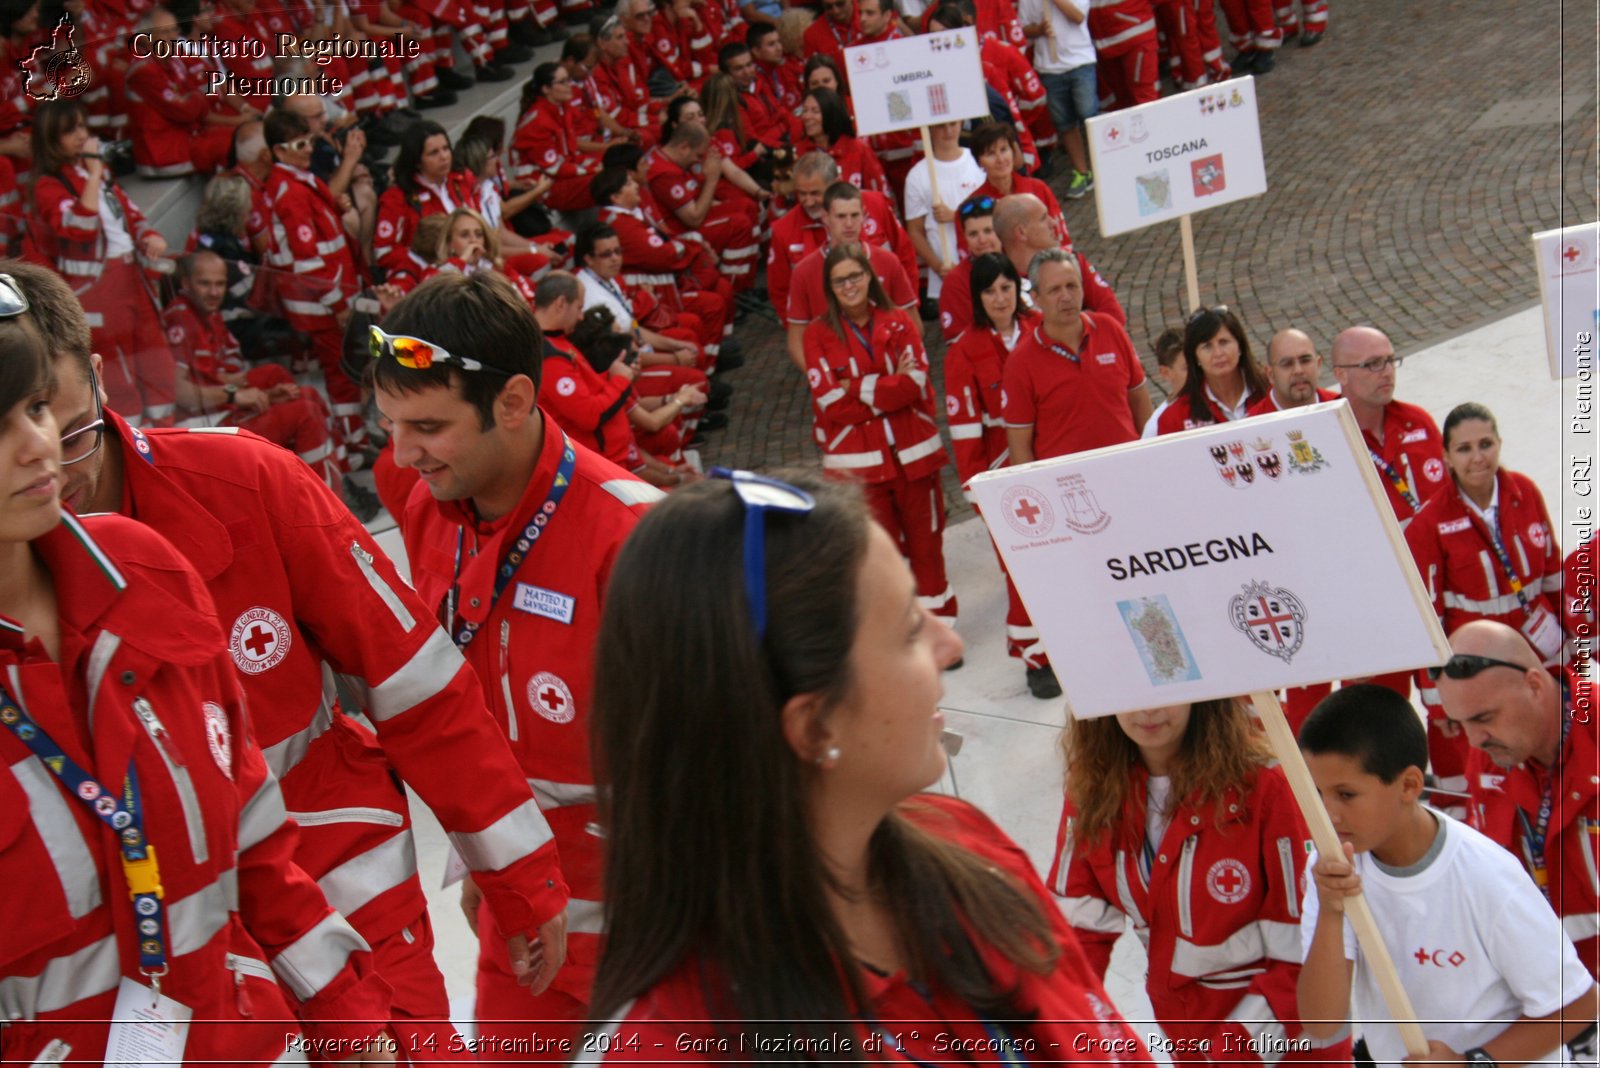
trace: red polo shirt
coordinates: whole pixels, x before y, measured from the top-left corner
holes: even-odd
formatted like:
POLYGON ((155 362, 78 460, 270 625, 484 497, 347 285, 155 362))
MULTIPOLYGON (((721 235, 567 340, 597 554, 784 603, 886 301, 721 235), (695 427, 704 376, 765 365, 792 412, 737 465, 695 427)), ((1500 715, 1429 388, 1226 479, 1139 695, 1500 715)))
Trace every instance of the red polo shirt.
POLYGON ((1145 381, 1145 375, 1126 331, 1113 320, 1101 314, 1086 312, 1081 314, 1085 334, 1076 353, 1045 335, 1042 324, 1034 327, 1020 340, 1005 365, 1004 415, 1007 427, 1035 427, 1034 455, 1041 459, 1137 440, 1127 393, 1145 381))
MULTIPOLYGON (((790 286, 787 316, 789 324, 805 325, 825 315, 828 309, 823 268, 828 247, 824 246, 810 253, 795 266, 790 286)), ((865 244, 873 268, 889 299, 897 307, 915 309, 918 303, 917 291, 908 279, 898 257, 871 242, 865 244)))

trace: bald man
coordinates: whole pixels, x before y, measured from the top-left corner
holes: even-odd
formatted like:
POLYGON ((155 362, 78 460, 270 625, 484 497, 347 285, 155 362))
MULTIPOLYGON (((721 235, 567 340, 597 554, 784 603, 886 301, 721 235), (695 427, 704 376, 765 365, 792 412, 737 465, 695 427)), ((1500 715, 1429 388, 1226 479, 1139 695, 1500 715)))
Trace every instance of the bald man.
MULTIPOLYGON (((1024 193, 1003 197, 996 203, 993 220, 995 233, 1000 239, 1002 250, 1016 268, 1023 281, 1023 296, 1031 295, 1030 267, 1037 252, 1061 247, 1060 239, 1046 206, 1039 197, 1024 193)), ((1082 310, 1108 315, 1126 327, 1127 317, 1112 288, 1085 257, 1070 246, 1066 248, 1075 254, 1083 286, 1082 310)))
POLYGON ((1452 655, 1436 681, 1447 719, 1461 729, 1471 747, 1467 775, 1474 825, 1520 858, 1535 882, 1543 888, 1592 975, 1600 967, 1600 786, 1600 750, 1597 746, 1595 692, 1592 682, 1554 676, 1540 666, 1540 657, 1518 631, 1502 623, 1481 620, 1465 624, 1450 636, 1452 655))
POLYGON ((1318 383, 1322 362, 1309 335, 1297 328, 1285 328, 1273 335, 1268 347, 1267 369, 1272 389, 1246 411, 1248 417, 1338 399, 1337 393, 1319 388, 1318 383))

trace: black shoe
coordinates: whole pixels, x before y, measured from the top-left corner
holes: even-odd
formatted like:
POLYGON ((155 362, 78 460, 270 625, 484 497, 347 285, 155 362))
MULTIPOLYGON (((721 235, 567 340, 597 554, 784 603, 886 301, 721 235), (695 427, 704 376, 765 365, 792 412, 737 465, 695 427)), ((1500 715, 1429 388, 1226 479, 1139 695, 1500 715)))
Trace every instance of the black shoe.
POLYGON ((464 91, 471 88, 474 83, 471 79, 461 74, 453 68, 439 68, 436 72, 440 90, 464 91))
POLYGON ((727 383, 719 380, 711 380, 709 384, 708 402, 707 407, 713 411, 721 411, 727 409, 734 391, 733 387, 727 383))
POLYGON ((381 151, 400 145, 401 138, 395 133, 380 126, 375 125, 365 130, 368 149, 381 151))
POLYGON ((920 318, 924 321, 939 321, 940 315, 938 301, 930 297, 923 297, 919 305, 920 318))
POLYGON ((611 9, 598 8, 590 11, 583 10, 568 12, 561 15, 559 19, 567 25, 586 32, 593 18, 611 9))
POLYGON ((738 356, 742 355, 743 349, 743 345, 740 339, 731 335, 724 338, 721 342, 719 348, 719 353, 723 356, 738 356))
POLYGON ((539 37, 539 27, 535 20, 528 17, 519 21, 511 23, 508 28, 508 38, 516 43, 532 47, 537 46, 542 43, 539 37))
POLYGON ((477 83, 494 83, 507 81, 515 78, 515 72, 510 68, 492 63, 488 63, 474 68, 474 74, 477 83))
POLYGON ((1238 53, 1231 62, 1232 71, 1235 76, 1247 75, 1255 73, 1255 65, 1262 53, 1253 50, 1238 53))
POLYGON ((726 413, 718 411, 711 411, 701 417, 696 430, 703 432, 718 431, 726 428, 729 422, 729 418, 726 413))
POLYGON ((1303 31, 1300 36, 1299 43, 1299 47, 1304 48, 1308 48, 1312 47, 1321 41, 1324 35, 1324 31, 1303 31))
POLYGON ((530 46, 512 43, 506 46, 494 54, 492 58, 493 65, 508 66, 527 62, 533 58, 534 52, 530 46))
POLYGON ((687 448, 703 448, 708 444, 709 440, 704 434, 696 433, 687 444, 687 448))
POLYGON ((1033 697, 1040 699, 1053 699, 1062 696, 1062 689, 1052 668, 1048 667, 1026 669, 1026 682, 1033 697))
POLYGON ((1275 69, 1275 56, 1273 52, 1267 51, 1256 52, 1256 57, 1252 67, 1251 73, 1258 76, 1270 73, 1275 69))
POLYGON ((570 31, 560 25, 553 24, 542 28, 541 34, 543 44, 557 44, 565 42, 571 35, 570 31))
POLYGON ((719 374, 738 369, 745 364, 744 358, 738 354, 728 355, 725 350, 720 350, 716 362, 716 369, 719 374))
POLYGON ((366 524, 378 515, 383 509, 382 503, 374 493, 345 475, 344 481, 345 499, 348 507, 361 523, 366 524))
POLYGON ((458 100, 457 94, 453 91, 441 88, 431 93, 417 96, 414 100, 416 108, 423 110, 445 107, 455 104, 458 100))

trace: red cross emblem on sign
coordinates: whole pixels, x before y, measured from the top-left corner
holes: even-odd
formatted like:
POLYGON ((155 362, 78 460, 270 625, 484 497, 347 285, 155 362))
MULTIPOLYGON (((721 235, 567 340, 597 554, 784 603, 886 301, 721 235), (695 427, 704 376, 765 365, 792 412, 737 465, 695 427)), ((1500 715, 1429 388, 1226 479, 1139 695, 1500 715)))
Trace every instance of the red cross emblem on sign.
POLYGON ((1014 513, 1025 522, 1031 525, 1036 523, 1041 510, 1036 504, 1027 498, 1023 498, 1017 506, 1014 513))
POLYGON ((270 651, 276 642, 276 638, 272 630, 257 622, 251 627, 246 636, 244 644, 251 655, 257 658, 264 658, 270 651))
POLYGON ((1562 253, 1562 257, 1570 263, 1578 259, 1581 255, 1581 250, 1573 245, 1567 245, 1562 253))
POLYGON ((1113 126, 1108 130, 1107 135, 1108 140, 1112 141, 1113 143, 1120 139, 1121 133, 1120 128, 1113 126))

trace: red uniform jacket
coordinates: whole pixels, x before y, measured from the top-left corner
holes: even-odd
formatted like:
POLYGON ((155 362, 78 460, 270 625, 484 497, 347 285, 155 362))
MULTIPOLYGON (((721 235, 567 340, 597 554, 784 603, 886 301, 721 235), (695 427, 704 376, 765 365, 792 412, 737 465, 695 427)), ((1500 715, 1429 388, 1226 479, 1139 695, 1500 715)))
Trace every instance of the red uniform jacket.
POLYGON ((482 624, 478 637, 464 650, 553 829, 572 896, 568 911, 569 956, 553 986, 586 1003, 598 954, 601 923, 601 841, 592 828, 597 817, 587 726, 592 681, 591 660, 609 574, 619 547, 647 505, 663 495, 581 445, 572 484, 535 547, 521 564, 502 598, 493 601, 494 573, 547 496, 560 461, 565 436, 546 415, 542 450, 522 501, 507 517, 492 523, 478 523, 468 502, 434 502, 425 486, 414 487, 402 526, 414 584, 424 605, 438 606, 459 578, 461 620, 482 624), (457 561, 458 539, 463 536, 473 555, 457 561))
POLYGON ((642 131, 652 129, 656 115, 660 110, 652 101, 647 84, 648 68, 638 66, 631 54, 615 61, 603 60, 594 67, 591 75, 595 104, 625 127, 642 131))
POLYGON ((184 60, 151 58, 133 60, 126 73, 125 85, 135 161, 141 174, 150 178, 189 174, 194 170, 190 154, 190 144, 217 99, 205 94, 203 85, 195 76, 197 70, 184 60))
POLYGON ((641 209, 628 210, 608 205, 600 211, 602 220, 617 230, 623 253, 625 280, 632 284, 654 284, 673 281, 677 273, 687 270, 705 249, 701 244, 666 234, 646 219, 641 209))
MULTIPOLYGON (((1596 615, 1595 600, 1597 593, 1597 544, 1592 533, 1587 541, 1567 556, 1564 566, 1564 583, 1563 606, 1565 627, 1568 634, 1593 639, 1596 615)), ((1594 651, 1591 646, 1591 660, 1594 651)))
POLYGON ((1494 764, 1479 750, 1471 749, 1467 766, 1468 789, 1472 796, 1469 823, 1517 855, 1532 873, 1532 858, 1525 846, 1519 812, 1534 824, 1547 786, 1551 789, 1552 812, 1547 829, 1546 857, 1548 897, 1591 975, 1600 969, 1600 746, 1597 742, 1596 692, 1592 683, 1573 680, 1561 714, 1570 716, 1571 723, 1554 772, 1531 761, 1510 770, 1494 764))
MULTIPOLYGON (((970 286, 972 259, 968 256, 962 258, 944 280, 939 297, 941 330, 946 341, 952 343, 960 338, 972 322, 973 310, 970 286)), ((1082 253, 1074 250, 1084 287, 1083 310, 1126 325, 1126 314, 1112 288, 1082 253)), ((1032 287, 1024 274, 1022 304, 1031 308, 1028 296, 1032 287)))
POLYGON ((1384 463, 1377 464, 1380 482, 1384 485, 1389 501, 1403 529, 1424 503, 1445 486, 1448 480, 1443 455, 1442 437, 1432 417, 1420 407, 1393 400, 1386 406, 1383 423, 1383 440, 1381 444, 1370 434, 1363 432, 1369 452, 1384 463))
MULTIPOLYGON (((947 349, 945 360, 946 413, 959 479, 964 486, 974 475, 1006 466, 1009 456, 1003 405, 1003 368, 1010 351, 992 327, 979 330, 968 330, 959 341, 947 349)), ((1032 326, 1032 317, 1019 318, 1023 332, 1032 326)))
MULTIPOLYGON (((1019 1043, 1030 1043, 1038 1058, 1102 1065, 1110 1061, 1150 1063, 1143 1042, 1124 1024, 1023 852, 993 822, 966 802, 944 796, 922 795, 904 802, 900 810, 926 830, 988 861, 1034 898, 1052 927, 1061 952, 1053 970, 1044 976, 1019 968, 986 943, 975 946, 989 975, 1000 989, 1015 989, 1020 1009, 1033 1015, 1033 1023, 1005 1022, 1006 1034, 1019 1043)), ((952 1049, 980 1050, 985 1052, 953 1055, 964 1061, 1013 1063, 1031 1058, 1025 1053, 989 1052, 995 1039, 975 1010, 944 990, 919 991, 900 973, 882 978, 864 969, 862 977, 870 1004, 857 1011, 855 1021, 840 1021, 837 1029, 851 1051, 872 1049, 865 1059, 878 1063, 922 1065, 953 1062, 952 1049), (869 1037, 886 1033, 899 1038, 868 1045, 869 1037)), ((596 1060, 611 1063, 675 1061, 693 1063, 735 1060, 740 1054, 704 1051, 740 1048, 730 1024, 716 1022, 718 1014, 705 990, 717 984, 707 976, 708 963, 690 954, 678 968, 630 1004, 622 1018, 610 1024, 596 1060)))
POLYGON ((283 305, 294 328, 308 333, 336 329, 335 317, 365 283, 346 239, 338 208, 328 187, 316 175, 277 163, 268 177, 269 201, 271 205, 272 249, 268 257, 269 264, 283 273, 278 276, 283 305))
POLYGON ((1134 47, 1136 43, 1156 33, 1154 13, 1149 0, 1097 0, 1088 9, 1088 25, 1098 55, 1107 58, 1118 56, 1134 47))
POLYGON ((802 85, 804 61, 798 56, 786 56, 783 62, 775 66, 757 59, 758 77, 764 82, 769 96, 783 105, 790 114, 797 113, 805 95, 802 85))
POLYGON ((541 390, 543 406, 575 441, 601 455, 626 470, 635 470, 641 462, 636 439, 626 413, 636 402, 628 382, 617 376, 597 372, 566 338, 546 333, 541 390))
POLYGON ((981 38, 1001 40, 1020 51, 1029 47, 1015 8, 1010 0, 976 0, 976 27, 981 38))
MULTIPOLYGON (((790 284, 787 319, 790 324, 807 324, 827 313, 827 301, 824 289, 823 267, 828 247, 822 246, 797 263, 790 284)), ((915 309, 917 302, 917 289, 907 276, 900 260, 883 248, 869 242, 865 245, 872 266, 890 301, 902 309, 915 309)))
POLYGON ((419 220, 427 216, 447 213, 458 207, 480 208, 479 183, 469 170, 449 172, 443 187, 451 202, 448 206, 438 193, 419 181, 417 195, 410 197, 398 183, 390 185, 380 198, 373 242, 373 255, 376 262, 387 270, 404 269, 419 220))
POLYGON ((804 32, 803 43, 806 55, 823 54, 832 56, 841 72, 845 70, 844 49, 856 43, 856 39, 859 35, 859 16, 852 4, 850 25, 844 27, 840 25, 824 12, 809 24, 804 32))
POLYGON ((588 178, 599 171, 599 160, 592 154, 579 150, 573 122, 578 109, 574 107, 562 108, 541 96, 521 119, 514 135, 511 147, 511 176, 514 181, 531 185, 541 173, 552 178, 588 178))
POLYGON ((766 272, 767 287, 773 308, 787 311, 794 267, 808 255, 826 244, 826 231, 821 221, 810 218, 802 207, 797 205, 772 223, 766 272))
MULTIPOLYGON (((1190 399, 1186 392, 1174 395, 1158 420, 1157 434, 1164 435, 1229 421, 1227 415, 1208 393, 1205 413, 1197 417, 1192 410, 1190 399)), ((1250 400, 1246 410, 1260 403, 1262 398, 1250 400)))
MULTIPOLYGON (((298 836, 258 744, 206 590, 171 545, 149 529, 119 516, 96 516, 81 522, 68 514, 61 525, 33 543, 53 575, 59 598, 60 652, 55 662, 15 622, 0 616, 0 678, 43 731, 106 790, 121 790, 131 766, 137 779, 144 835, 157 854, 169 964, 161 991, 195 1011, 184 1057, 188 1062, 272 1063, 285 1052, 284 1035, 295 1031, 285 991, 315 1037, 358 1040, 375 1033, 389 1014, 387 985, 371 972, 367 946, 295 861, 298 836), (276 1023, 250 1029, 249 1018, 276 1023)), ((0 931, 0 1056, 8 1063, 31 1063, 55 1039, 70 1045, 72 1060, 100 1061, 120 980, 139 982, 139 925, 115 834, 7 728, 0 735, 0 877, 27 897, 0 931)))
MULTIPOLYGON (((100 214, 85 212, 78 198, 89 179, 86 173, 75 165, 57 175, 44 175, 38 179, 33 194, 28 229, 28 239, 45 262, 63 275, 80 295, 100 278, 104 268, 106 243, 100 214)), ((120 186, 108 182, 101 188, 101 197, 113 197, 136 250, 143 237, 155 232, 147 223, 144 216, 120 186)), ((92 328, 101 325, 91 321, 92 328)))
POLYGON ((109 414, 125 445, 125 469, 134 516, 166 535, 198 570, 217 607, 264 754, 303 826, 298 860, 364 936, 375 942, 414 922, 426 906, 417 875, 406 797, 393 778, 397 772, 438 816, 507 931, 528 931, 560 911, 565 901, 550 831, 485 708, 481 689, 432 613, 412 592, 365 530, 302 462, 245 431, 146 431, 141 441, 109 414), (329 671, 344 680, 377 733, 345 714, 335 697, 329 671))
MULTIPOLYGON (((1064 808, 1049 885, 1063 900, 1063 910, 1093 966, 1104 974, 1114 944, 1129 920, 1149 955, 1147 988, 1155 1014, 1170 1037, 1198 1038, 1236 1029, 1239 1021, 1281 1021, 1291 1039, 1300 1033, 1295 987, 1302 958, 1300 923, 1301 877, 1311 843, 1281 768, 1259 768, 1242 790, 1234 788, 1224 797, 1222 826, 1216 826, 1217 807, 1191 798, 1179 802, 1163 837, 1145 861, 1147 772, 1139 765, 1129 771, 1133 779, 1120 824, 1091 846, 1074 834, 1075 812, 1069 801, 1064 808)), ((1213 1053, 1225 1047, 1213 1036, 1213 1053)))
POLYGON ((928 366, 919 328, 905 312, 874 309, 869 326, 861 331, 871 344, 866 346, 847 324, 843 340, 824 318, 811 323, 804 335, 807 378, 813 401, 813 415, 824 451, 822 468, 872 484, 903 477, 912 480, 936 473, 945 465, 945 455, 933 409, 928 366), (897 372, 897 363, 906 352, 914 353, 917 369, 907 374, 897 372))
MULTIPOLYGON (((1265 395, 1247 408, 1246 416, 1254 416, 1286 410, 1279 404, 1274 391, 1269 389, 1265 395)), ((1339 399, 1339 394, 1333 391, 1317 388, 1314 403, 1322 403, 1334 401, 1339 399)))

